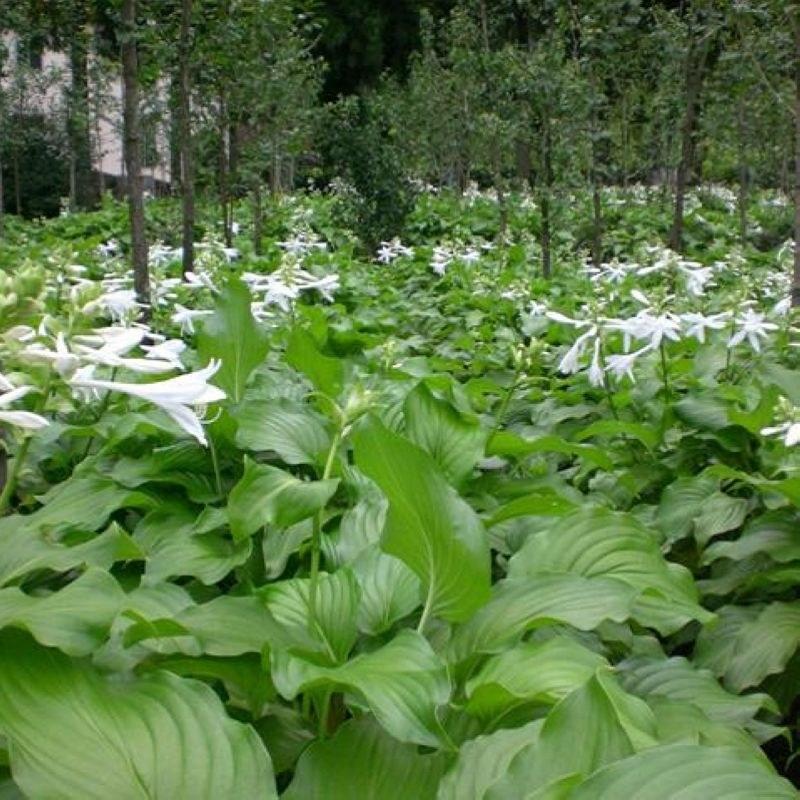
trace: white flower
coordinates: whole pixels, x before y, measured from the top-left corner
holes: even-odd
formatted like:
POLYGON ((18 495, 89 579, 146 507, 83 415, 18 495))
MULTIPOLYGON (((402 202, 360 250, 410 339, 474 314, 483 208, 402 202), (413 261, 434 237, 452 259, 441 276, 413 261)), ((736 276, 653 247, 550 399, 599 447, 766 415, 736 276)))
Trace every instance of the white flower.
POLYGON ((702 267, 694 262, 683 261, 679 265, 679 269, 685 278, 687 291, 694 296, 702 296, 704 293, 704 287, 710 281, 713 276, 713 269, 710 267, 702 267))
POLYGON ((57 333, 55 345, 55 350, 50 350, 38 342, 22 350, 22 354, 31 359, 51 363, 61 377, 67 377, 73 373, 79 365, 79 358, 71 352, 67 346, 63 333, 57 333))
POLYGON ((703 343, 706 341, 706 331, 715 330, 720 330, 725 327, 730 316, 728 312, 721 313, 709 316, 700 313, 692 312, 688 312, 681 315, 681 319, 687 326, 686 331, 686 335, 696 338, 698 342, 703 343))
POLYGON ((604 374, 600 359, 600 348, 601 344, 599 336, 594 341, 594 349, 592 361, 588 373, 588 378, 591 385, 595 387, 602 387, 604 384, 604 374))
POLYGON ((736 318, 737 329, 730 338, 727 346, 731 348, 741 344, 746 338, 755 352, 761 352, 761 339, 767 339, 769 332, 777 330, 778 325, 766 321, 764 315, 751 309, 746 309, 740 318, 736 318))
POLYGON ((49 424, 48 420, 37 414, 25 411, 8 411, 2 410, 12 403, 28 394, 33 388, 29 386, 13 387, 7 379, 3 378, 4 383, 1 385, 12 387, 0 395, 0 422, 4 422, 24 429, 33 430, 41 429, 49 424))
POLYGON ((146 353, 145 359, 163 360, 171 363, 175 368, 184 369, 181 359, 181 354, 186 350, 186 343, 179 339, 170 339, 155 345, 143 345, 142 348, 146 353))
POLYGON ((635 381, 633 369, 637 359, 642 355, 652 349, 649 344, 643 348, 635 352, 622 354, 615 354, 611 355, 606 358, 606 367, 609 372, 613 374, 615 378, 620 379, 625 376, 629 377, 631 381, 635 381))
POLYGON ((123 289, 103 294, 97 302, 104 308, 115 321, 122 321, 127 318, 141 306, 137 301, 135 291, 128 289, 123 289))
POLYGON ((5 392, 12 391, 14 388, 13 384, 0 372, 0 391, 5 392))
POLYGON ((579 320, 570 318, 556 311, 546 311, 546 316, 553 321, 563 324, 569 325, 579 329, 593 325, 592 320, 579 320))
POLYGON ((786 297, 776 303, 772 310, 772 313, 777 316, 786 316, 791 309, 791 297, 786 297))
POLYGON ((793 446, 800 443, 800 422, 787 422, 777 426, 763 428, 760 433, 765 436, 779 435, 783 436, 785 446, 793 446))
POLYGON ((177 303, 174 308, 176 309, 171 318, 172 323, 180 326, 182 334, 194 334, 195 330, 194 325, 194 320, 213 314, 212 310, 199 310, 189 309, 177 303))
POLYGON ((589 339, 597 334, 597 329, 593 326, 590 330, 580 336, 575 342, 562 359, 558 366, 558 371, 564 374, 574 374, 580 369, 579 361, 588 343, 589 339))
POLYGON ((225 391, 207 382, 220 369, 221 361, 211 361, 207 367, 197 371, 159 382, 138 384, 80 378, 71 380, 74 386, 121 392, 147 401, 161 408, 185 431, 196 438, 201 445, 206 446, 207 441, 200 419, 193 409, 226 399, 225 391))

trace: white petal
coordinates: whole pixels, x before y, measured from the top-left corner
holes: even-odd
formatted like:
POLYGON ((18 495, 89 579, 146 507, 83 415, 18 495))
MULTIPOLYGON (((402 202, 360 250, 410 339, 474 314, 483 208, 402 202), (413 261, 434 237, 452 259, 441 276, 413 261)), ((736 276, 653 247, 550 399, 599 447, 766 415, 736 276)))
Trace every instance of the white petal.
POLYGON ((24 429, 35 430, 40 429, 49 425, 49 421, 40 415, 30 412, 24 411, 0 411, 0 420, 24 429))
POLYGON ((204 430, 199 418, 189 407, 182 405, 174 404, 162 404, 161 407, 182 429, 197 439, 201 445, 207 446, 207 442, 204 430))

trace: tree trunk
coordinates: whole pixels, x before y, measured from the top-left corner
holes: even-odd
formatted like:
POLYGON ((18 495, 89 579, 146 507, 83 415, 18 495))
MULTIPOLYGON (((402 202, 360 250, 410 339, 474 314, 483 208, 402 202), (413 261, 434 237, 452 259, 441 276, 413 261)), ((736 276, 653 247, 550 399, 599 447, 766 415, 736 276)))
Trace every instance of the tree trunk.
POLYGON ((685 92, 685 104, 684 115, 681 127, 681 157, 677 168, 673 222, 670 238, 670 248, 677 252, 682 252, 685 197, 688 178, 693 163, 694 153, 694 142, 698 116, 700 95, 705 77, 705 70, 709 47, 709 41, 707 37, 699 44, 693 41, 690 45, 686 61, 685 92))
POLYGON ((21 181, 19 155, 17 148, 15 146, 12 156, 12 164, 14 188, 15 212, 17 216, 22 216, 21 181))
POLYGON ((790 12, 790 17, 794 38, 794 69, 795 91, 794 116, 794 154, 795 158, 794 171, 794 203, 795 207, 794 224, 794 259, 791 298, 792 307, 800 307, 800 11, 795 7, 790 12))
POLYGON ((191 119, 191 84, 190 67, 191 45, 191 24, 193 0, 182 0, 179 54, 179 99, 182 212, 182 271, 184 275, 194 270, 194 239, 195 207, 194 152, 191 119))
POLYGON ((552 147, 550 123, 549 117, 545 117, 543 121, 542 140, 542 156, 543 174, 541 198, 540 202, 541 208, 541 238, 542 260, 542 277, 549 279, 552 273, 551 238, 551 194, 553 182, 552 157, 551 151, 552 147))
POLYGON ((72 209, 88 209, 94 206, 96 202, 92 178, 92 159, 89 114, 88 52, 89 48, 87 28, 80 22, 72 33, 70 48, 70 67, 71 77, 68 126, 71 163, 71 198, 72 209))
POLYGON ((737 108, 737 129, 739 149, 739 183, 738 208, 741 245, 747 245, 748 227, 748 218, 747 213, 748 197, 749 169, 747 157, 746 124, 745 111, 743 98, 739 97, 737 108))
POLYGON ((262 192, 262 187, 259 179, 256 184, 253 194, 253 206, 252 210, 253 218, 253 232, 252 230, 254 252, 257 257, 262 254, 263 215, 262 192))
POLYGON ((219 137, 218 161, 219 183, 219 197, 222 214, 223 236, 227 246, 230 246, 231 237, 229 215, 229 148, 228 143, 229 127, 227 123, 227 106, 224 96, 220 93, 219 100, 219 117, 218 121, 219 137))
POLYGON ((123 115, 124 129, 124 149, 131 234, 132 265, 134 276, 134 288, 139 302, 149 307, 150 295, 148 261, 148 246, 146 240, 143 183, 141 167, 141 135, 140 124, 138 58, 136 35, 136 0, 122 0, 122 58, 124 101, 123 115))

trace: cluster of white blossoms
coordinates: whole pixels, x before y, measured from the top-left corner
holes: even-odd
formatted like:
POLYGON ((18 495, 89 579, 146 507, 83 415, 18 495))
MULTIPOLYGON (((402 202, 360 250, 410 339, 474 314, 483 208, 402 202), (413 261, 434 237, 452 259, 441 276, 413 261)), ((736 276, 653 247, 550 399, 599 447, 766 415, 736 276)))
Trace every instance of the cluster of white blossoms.
POLYGON ((431 268, 435 274, 441 277, 445 275, 448 267, 457 262, 471 267, 478 263, 484 254, 493 249, 494 245, 488 242, 483 242, 476 246, 472 245, 463 246, 441 245, 434 247, 430 264, 431 268))
POLYGON ((260 319, 268 314, 270 306, 276 306, 285 312, 290 311, 293 304, 303 292, 318 291, 327 302, 334 301, 334 294, 340 287, 339 275, 334 273, 320 277, 302 268, 290 258, 275 272, 267 274, 245 272, 240 276, 255 296, 261 296, 261 300, 252 303, 253 315, 260 319))
POLYGON ((26 385, 15 387, 10 380, 0 373, 0 423, 6 423, 27 430, 36 430, 46 427, 49 423, 47 419, 38 414, 22 410, 8 410, 8 407, 34 390, 32 386, 26 385))
POLYGON ((387 265, 391 264, 399 258, 410 257, 414 257, 414 249, 410 247, 403 245, 397 237, 389 241, 382 241, 376 253, 376 259, 379 263, 387 265))
POLYGON ((779 436, 783 438, 784 443, 787 447, 797 445, 800 441, 800 408, 793 406, 791 402, 783 396, 779 401, 777 409, 778 424, 763 428, 760 433, 765 436, 779 436))
POLYGON ((327 252, 328 248, 327 243, 323 240, 314 232, 310 230, 300 230, 292 235, 289 239, 278 242, 278 246, 288 254, 293 256, 298 259, 302 259, 316 252, 327 252))

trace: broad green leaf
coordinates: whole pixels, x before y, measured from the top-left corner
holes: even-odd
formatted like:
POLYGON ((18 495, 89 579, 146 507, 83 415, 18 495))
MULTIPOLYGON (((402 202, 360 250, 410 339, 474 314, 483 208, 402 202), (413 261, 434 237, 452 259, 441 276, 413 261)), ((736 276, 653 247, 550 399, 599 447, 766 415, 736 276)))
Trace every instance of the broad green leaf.
POLYGON ((275 641, 285 641, 285 635, 260 598, 249 597, 222 596, 199 605, 192 605, 181 610, 170 618, 141 620, 126 630, 125 643, 128 647, 138 642, 167 637, 192 637, 197 643, 199 651, 212 656, 231 657, 249 653, 261 653, 265 646, 275 641))
POLYGON ((285 356, 286 362, 307 377, 317 390, 335 400, 342 390, 345 379, 345 363, 341 360, 321 353, 314 338, 302 328, 294 327, 291 332, 285 356))
POLYGON ((632 587, 620 581, 606 578, 587 578, 571 574, 558 575, 539 575, 529 578, 502 581, 494 585, 492 599, 465 623, 455 629, 449 650, 451 661, 459 662, 476 653, 499 653, 507 644, 534 628, 563 622, 581 630, 592 630, 606 620, 621 622, 630 617, 638 592, 632 587))
POLYGON ((145 800, 149 798, 190 798, 214 800, 225 797, 277 798, 269 756, 254 730, 227 717, 217 695, 205 685, 164 672, 123 680, 104 677, 85 662, 75 661, 57 651, 44 649, 22 634, 3 632, 0 636, 0 729, 11 743, 12 774, 26 796, 40 798, 70 797, 85 800, 145 800))
POLYGON ((741 535, 732 540, 715 542, 705 549, 702 563, 709 564, 716 560, 725 558, 735 561, 742 561, 752 556, 763 553, 775 562, 784 563, 800 560, 800 537, 797 533, 800 522, 794 515, 785 515, 780 512, 776 512, 755 519, 747 525, 741 535))
POLYGON ((389 431, 376 418, 370 418, 354 436, 357 467, 378 484, 389 500, 389 507, 381 544, 383 550, 405 562, 419 577, 428 598, 426 604, 432 614, 449 621, 465 620, 488 599, 490 565, 488 539, 478 516, 442 477, 429 455, 406 439, 389 431))
POLYGON ((676 402, 673 407, 679 419, 689 425, 703 430, 718 431, 730 424, 726 405, 712 395, 705 394, 703 395, 689 395, 676 402))
POLYGON ((16 582, 28 574, 38 570, 50 570, 54 572, 64 572, 82 565, 93 566, 108 569, 116 561, 143 560, 144 553, 131 537, 117 524, 113 523, 102 533, 76 544, 54 541, 46 534, 33 532, 18 524, 17 516, 0 521, 0 586, 16 582))
POLYGON ((487 455, 510 456, 523 456, 538 453, 557 453, 582 458, 589 463, 606 471, 613 470, 614 464, 611 458, 600 448, 592 445, 570 442, 556 435, 547 435, 531 440, 525 439, 507 431, 499 431, 487 446, 487 455))
POLYGON ((495 511, 488 524, 493 526, 507 520, 525 516, 562 516, 575 510, 578 506, 550 487, 543 487, 536 493, 523 496, 513 500, 495 511))
POLYGON ((649 749, 621 760, 598 771, 574 791, 569 800, 692 800, 793 800, 797 794, 788 782, 778 777, 769 765, 757 760, 744 758, 741 749, 725 747, 716 748, 685 744, 674 744, 649 749))
POLYGON ((278 579, 283 574, 287 563, 292 554, 296 553, 304 543, 311 539, 313 534, 313 521, 309 519, 286 528, 271 528, 262 539, 262 554, 264 563, 265 577, 270 580, 278 579))
POLYGON ((401 631, 380 649, 358 655, 339 667, 320 666, 284 651, 272 651, 273 680, 277 689, 286 699, 291 700, 301 693, 319 687, 344 690, 363 698, 381 725, 397 740, 436 747, 440 745, 441 730, 436 714, 437 707, 445 704, 450 698, 450 683, 446 667, 420 634, 407 629, 401 631))
POLYGON ((239 278, 231 278, 218 297, 214 314, 203 321, 197 335, 197 346, 199 355, 205 364, 215 358, 221 361, 221 366, 213 381, 225 391, 230 401, 237 403, 242 399, 249 375, 265 360, 268 349, 268 335, 257 323, 251 312, 251 295, 246 285, 239 278))
POLYGON ((532 536, 509 563, 509 577, 514 578, 552 573, 570 573, 591 577, 607 577, 622 581, 644 593, 638 603, 637 615, 643 622, 665 632, 675 630, 695 618, 704 623, 714 617, 697 604, 697 592, 690 572, 677 564, 668 563, 662 556, 655 537, 631 515, 596 508, 578 511, 555 522, 547 529, 532 536))
POLYGON ((282 528, 296 524, 312 516, 323 508, 336 491, 338 480, 312 481, 302 481, 291 474, 274 466, 258 464, 245 456, 245 467, 243 476, 230 492, 228 500, 228 512, 232 533, 235 540, 246 539, 262 526, 271 525, 282 528))
POLYGON ((402 561, 384 553, 375 545, 361 552, 351 566, 361 588, 361 601, 359 607, 358 618, 359 630, 370 635, 378 635, 386 631, 396 622, 413 612, 421 603, 421 588, 419 579, 402 561))
POLYGON ((384 495, 376 489, 373 493, 368 493, 342 515, 338 529, 324 539, 323 544, 328 562, 333 564, 340 565, 353 562, 360 553, 378 544, 385 525, 388 504, 384 495))
POLYGON ((486 435, 478 420, 467 416, 454 408, 450 403, 436 398, 424 383, 420 383, 406 398, 404 405, 405 433, 410 440, 430 454, 447 480, 457 488, 470 476, 477 462, 483 454, 486 435))
POLYGON ((659 444, 659 436, 653 428, 642 424, 618 420, 602 420, 593 423, 576 434, 575 440, 581 442, 594 437, 628 437, 637 440, 650 450, 654 449, 659 444))
POLYGON ((146 552, 146 582, 157 583, 172 577, 193 576, 206 585, 212 585, 220 581, 234 569, 246 562, 251 550, 251 541, 234 542, 213 524, 209 532, 200 532, 197 527, 204 522, 204 515, 198 516, 190 507, 179 505, 167 505, 150 513, 141 520, 134 531, 134 540, 146 552))
POLYGON ((306 750, 299 760, 292 783, 282 796, 282 800, 402 800, 435 800, 438 785, 447 763, 443 754, 422 755, 415 746, 401 743, 389 736, 368 717, 346 722, 331 739, 317 741, 306 750))
POLYGON ((477 673, 467 681, 465 691, 468 701, 466 710, 483 717, 494 716, 523 703, 532 702, 553 705, 592 677, 597 669, 607 663, 602 656, 566 637, 555 637, 545 642, 524 642, 486 661, 477 673))
POLYGON ((259 591, 273 617, 285 629, 286 637, 284 646, 291 647, 293 653, 310 656, 316 660, 324 659, 324 663, 339 664, 345 661, 357 638, 357 620, 360 598, 360 588, 352 571, 346 567, 332 574, 320 574, 317 589, 315 623, 312 631, 309 627, 310 579, 293 579, 268 585, 259 591))
POLYGON ((748 512, 749 504, 747 500, 731 497, 721 492, 716 492, 705 500, 699 513, 694 520, 695 538, 702 547, 714 537, 726 532, 740 528, 748 512))
POLYGON ((775 602, 765 607, 756 615, 749 613, 739 614, 737 607, 723 607, 719 612, 720 622, 701 631, 696 644, 694 658, 697 665, 707 667, 723 679, 724 683, 734 691, 739 692, 746 688, 759 685, 767 676, 781 672, 800 646, 800 601, 791 603, 775 602))
POLYGON ((440 784, 436 800, 483 800, 491 786, 504 776, 512 760, 517 753, 537 740, 543 724, 543 720, 537 720, 522 727, 513 729, 501 729, 490 734, 467 741, 460 748, 457 760, 444 776, 440 784))
POLYGON ((656 516, 658 526, 668 541, 673 542, 686 537, 692 533, 695 518, 700 514, 706 501, 718 491, 718 481, 706 476, 698 476, 690 478, 679 478, 664 489, 656 516))
POLYGON ((738 696, 725 690, 708 670, 695 668, 690 661, 680 657, 665 659, 638 657, 625 660, 618 665, 620 680, 626 690, 644 698, 662 696, 695 704, 712 720, 740 727, 747 726, 763 708, 778 712, 773 700, 763 693, 738 696))
POLYGON ((586 683, 563 699, 546 717, 538 739, 513 757, 506 774, 487 794, 487 800, 524 800, 535 797, 543 787, 553 787, 574 776, 586 777, 601 767, 656 744, 656 717, 644 701, 624 692, 613 679, 609 668, 601 668, 586 683))
POLYGON ((236 412, 237 431, 236 442, 240 448, 251 451, 274 451, 288 465, 316 464, 330 446, 330 437, 321 418, 307 406, 285 400, 245 402, 236 412))
POLYGON ((116 616, 123 607, 125 596, 117 581, 108 573, 103 570, 93 568, 59 591, 36 596, 23 593, 20 589, 12 587, 0 590, 0 629, 10 626, 26 630, 41 644, 51 647, 56 647, 70 655, 80 656, 92 653, 105 639, 116 616))
POLYGON ((95 531, 104 526, 112 513, 123 507, 147 508, 153 505, 152 499, 145 495, 121 486, 108 478, 90 474, 82 477, 73 477, 51 489, 38 499, 44 506, 32 514, 15 517, 16 524, 30 532, 46 532, 51 538, 70 530, 95 531))

